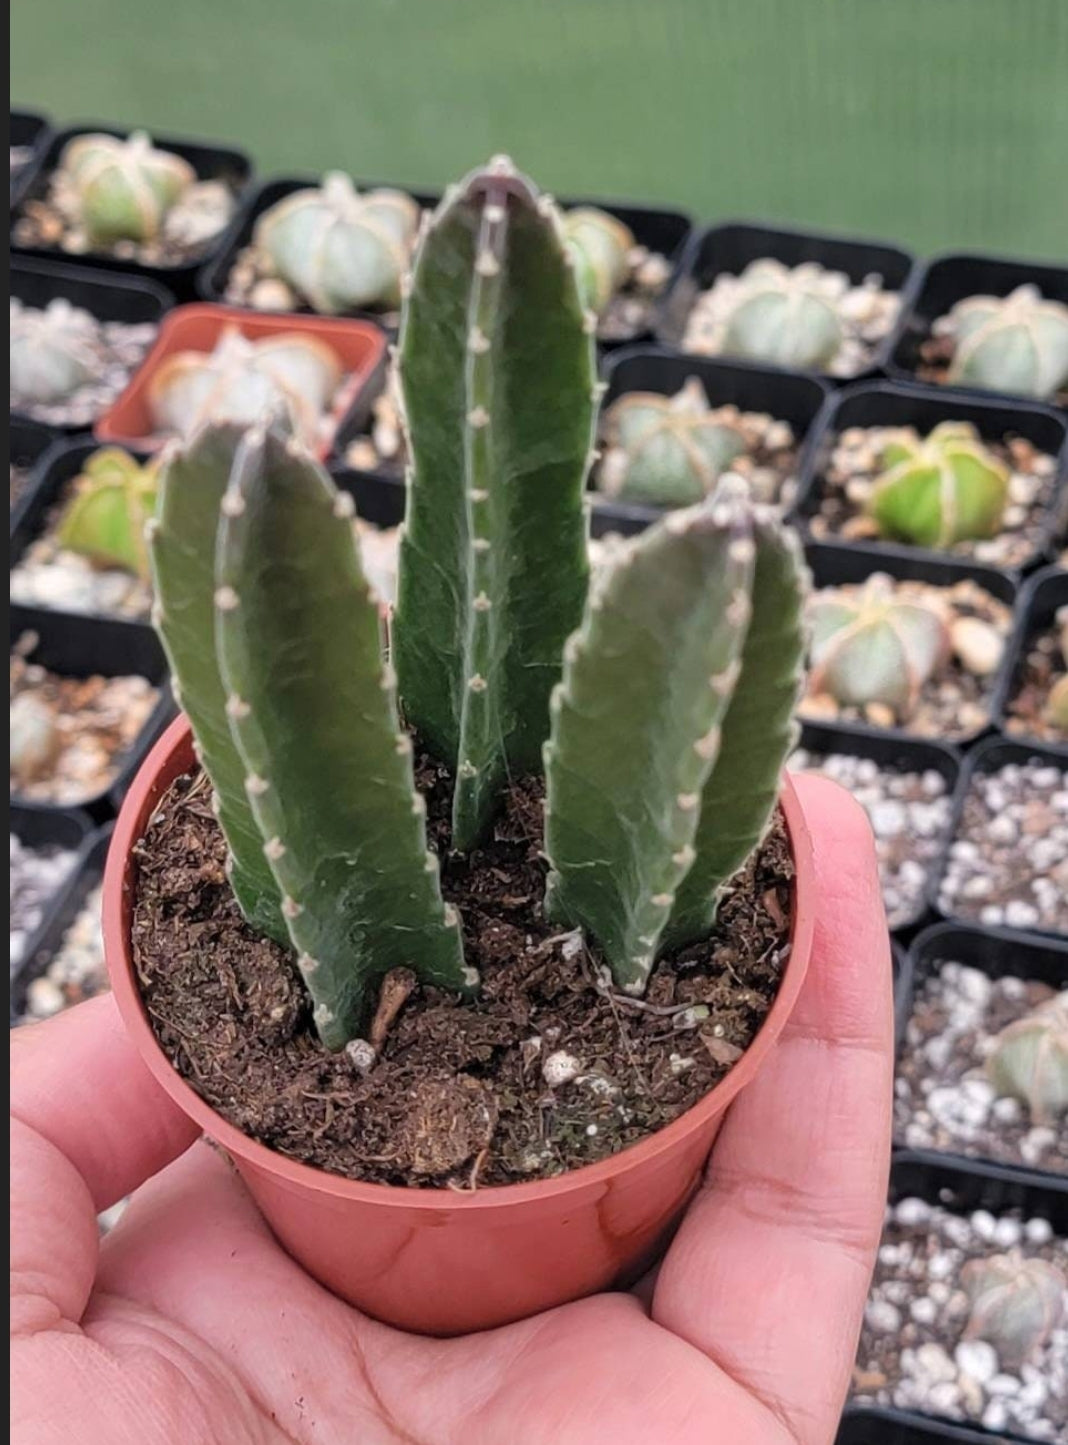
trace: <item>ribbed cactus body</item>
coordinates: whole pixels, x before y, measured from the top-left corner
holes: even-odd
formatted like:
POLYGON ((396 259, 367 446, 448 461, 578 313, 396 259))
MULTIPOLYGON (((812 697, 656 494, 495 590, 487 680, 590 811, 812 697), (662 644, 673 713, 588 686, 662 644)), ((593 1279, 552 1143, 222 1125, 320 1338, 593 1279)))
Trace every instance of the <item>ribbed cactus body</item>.
POLYGON ((125 139, 101 133, 77 136, 68 143, 60 158, 60 168, 69 176, 79 204, 82 223, 91 242, 109 244, 119 240, 145 241, 157 235, 168 210, 197 178, 192 167, 178 155, 155 148, 145 132, 135 132, 125 139))
POLYGON ((945 548, 963 540, 993 537, 1000 528, 1008 493, 1009 475, 1007 468, 985 447, 971 424, 950 422, 939 425, 924 439, 909 430, 886 448, 881 460, 886 469, 878 478, 869 509, 884 536, 900 538, 923 546, 945 548))
POLYGON ((593 316, 584 310, 556 212, 503 157, 447 194, 419 248, 399 342, 399 372, 411 461, 393 644, 404 712, 426 746, 455 769, 454 845, 466 850, 483 836, 508 778, 537 770, 549 722, 548 698, 560 673, 562 645, 581 617, 588 576, 583 493, 590 455, 595 403, 593 316))
POLYGON ((999 1094, 1022 1100, 1026 1104, 1033 1123, 1039 1126, 1055 1126, 1068 1112, 1068 991, 1064 991, 1027 1015, 1010 1024, 999 1034, 994 1048, 987 1061, 988 1074, 999 1094))
POLYGON ((770 259, 754 261, 741 276, 737 299, 726 325, 723 347, 725 354, 756 360, 767 361, 786 367, 817 368, 828 366, 841 346, 844 328, 834 304, 822 293, 804 266, 792 270, 770 259))
POLYGON ((616 217, 595 207, 576 207, 565 213, 563 220, 564 233, 575 262, 580 288, 586 303, 599 314, 604 311, 627 275, 630 253, 635 244, 635 238, 627 226, 616 217))
POLYGON ((950 328, 957 344, 946 380, 1001 391, 1016 392, 1042 399, 1050 398, 1068 383, 1068 305, 1043 298, 1035 286, 1020 286, 1007 297, 973 296, 956 304, 949 316, 950 328))
POLYGON ((594 585, 582 626, 566 645, 564 677, 552 696, 553 726, 544 754, 547 791, 545 843, 551 869, 545 901, 553 918, 581 927, 599 944, 619 986, 640 993, 665 938, 686 936, 699 915, 707 933, 721 886, 754 846, 765 824, 788 743, 788 717, 798 684, 801 644, 799 616, 801 572, 794 549, 755 516, 741 485, 730 478, 706 504, 674 513, 633 543, 594 585), (709 791, 723 752, 725 723, 736 705, 740 713, 730 741, 730 765, 745 771, 736 794, 728 780, 709 791), (764 644, 768 656, 744 661, 758 570, 765 589, 754 649, 764 644))
POLYGON ((216 639, 234 739, 245 766, 247 791, 263 850, 282 896, 281 910, 310 994, 317 1028, 326 1047, 340 1048, 366 1025, 379 979, 391 969, 405 965, 425 981, 458 991, 478 981, 463 962, 459 920, 442 899, 437 859, 428 849, 423 798, 415 790, 411 741, 400 725, 392 671, 383 657, 379 606, 361 567, 351 500, 298 445, 275 432, 251 432, 241 448, 224 502, 217 557, 216 639))
POLYGON ((746 441, 739 428, 713 418, 704 387, 693 377, 676 395, 668 397, 654 393, 634 392, 623 395, 605 412, 604 433, 608 448, 600 473, 600 487, 606 494, 624 500, 666 506, 692 505, 711 492, 719 478, 732 462, 747 450, 746 441))
POLYGON ((64 400, 92 377, 99 363, 97 342, 98 326, 93 316, 84 309, 73 306, 63 298, 54 298, 44 310, 25 306, 13 301, 11 307, 9 364, 11 392, 23 401, 39 405, 47 405, 64 400))
POLYGON ((231 735, 227 690, 220 675, 215 646, 215 558, 220 508, 242 432, 234 426, 217 426, 203 430, 191 443, 168 450, 159 475, 157 513, 148 530, 156 599, 153 620, 168 657, 178 700, 189 718, 200 757, 213 785, 217 816, 230 849, 229 878, 236 899, 250 925, 282 943, 289 939, 280 911, 281 895, 263 851, 263 839, 253 816, 245 787, 247 771, 231 735))

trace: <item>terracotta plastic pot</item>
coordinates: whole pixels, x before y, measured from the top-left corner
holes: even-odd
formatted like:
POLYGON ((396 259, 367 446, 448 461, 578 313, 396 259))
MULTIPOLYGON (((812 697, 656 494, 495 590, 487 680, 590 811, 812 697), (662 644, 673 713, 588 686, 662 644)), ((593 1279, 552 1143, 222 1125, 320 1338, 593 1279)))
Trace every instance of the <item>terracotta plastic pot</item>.
POLYGON ((650 1137, 607 1160, 552 1179, 463 1193, 399 1188, 351 1181, 291 1160, 246 1137, 212 1110, 172 1068, 154 1037, 141 1000, 129 944, 134 880, 132 850, 172 780, 195 766, 188 723, 180 717, 159 741, 130 788, 115 829, 104 881, 104 937, 111 982, 126 1027, 149 1068, 170 1097, 229 1154, 279 1241, 320 1283, 373 1316, 408 1330, 443 1335, 486 1329, 637 1278, 665 1246, 699 1180, 726 1109, 763 1063, 795 1006, 808 964, 814 935, 812 839, 793 787, 785 781, 782 800, 796 871, 791 950, 777 997, 757 1037, 723 1082, 684 1115, 650 1137))
POLYGON ((235 326, 249 340, 293 332, 315 337, 333 350, 348 375, 332 403, 330 433, 319 447, 319 456, 325 459, 332 447, 334 437, 363 387, 383 362, 386 348, 386 335, 374 324, 359 320, 301 315, 259 314, 230 306, 196 303, 175 308, 165 316, 153 346, 117 400, 100 416, 93 429, 97 440, 145 450, 159 449, 167 439, 155 431, 148 400, 150 383, 165 359, 178 352, 189 350, 211 353, 224 329, 235 326))

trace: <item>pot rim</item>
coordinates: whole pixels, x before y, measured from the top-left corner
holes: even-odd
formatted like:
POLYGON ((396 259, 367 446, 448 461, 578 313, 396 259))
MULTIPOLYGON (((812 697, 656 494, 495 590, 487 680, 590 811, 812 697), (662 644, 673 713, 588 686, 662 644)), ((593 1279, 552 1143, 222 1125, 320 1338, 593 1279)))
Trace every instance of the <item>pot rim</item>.
POLYGON ((815 926, 813 838, 790 776, 784 772, 779 802, 785 819, 795 871, 789 953, 778 992, 762 1024, 740 1060, 708 1094, 663 1128, 601 1161, 547 1179, 488 1187, 468 1193, 441 1188, 421 1189, 351 1180, 294 1160, 253 1139, 222 1117, 178 1074, 164 1054, 149 1023, 136 978, 125 915, 133 890, 133 848, 142 835, 162 777, 167 774, 166 788, 182 768, 193 765, 191 728, 184 714, 175 719, 152 748, 132 782, 116 822, 104 872, 103 933, 111 987, 127 1032, 153 1076, 177 1106, 242 1164, 272 1175, 294 1188, 349 1202, 448 1213, 539 1203, 581 1193, 651 1163, 722 1113, 752 1078, 779 1037, 797 1002, 811 956, 815 926))

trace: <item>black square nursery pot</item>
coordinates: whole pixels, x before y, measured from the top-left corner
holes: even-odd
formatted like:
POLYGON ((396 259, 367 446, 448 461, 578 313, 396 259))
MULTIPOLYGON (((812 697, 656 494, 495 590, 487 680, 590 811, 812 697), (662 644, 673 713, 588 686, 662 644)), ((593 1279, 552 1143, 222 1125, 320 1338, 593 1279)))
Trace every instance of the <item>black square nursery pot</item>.
POLYGON ((899 1410, 851 1406, 844 1414, 835 1445, 997 1445, 998 1438, 985 1431, 948 1423, 937 1423, 930 1418, 899 1410))
MULTIPOLYGON (((823 494, 824 473, 838 436, 848 428, 913 427, 923 436, 945 421, 970 422, 985 442, 1001 442, 1007 435, 1020 436, 1057 460, 1055 486, 1040 535, 1029 555, 1009 571, 1015 576, 1040 560, 1050 547, 1060 513, 1068 497, 1068 420, 1054 409, 1032 402, 1001 403, 988 394, 895 381, 874 380, 848 386, 833 394, 819 418, 806 455, 806 467, 792 517, 810 536, 811 519, 818 513, 823 494)), ((905 543, 865 539, 863 546, 925 557, 952 556, 953 560, 968 562, 967 558, 905 543)), ((833 534, 826 541, 842 546, 859 545, 833 534)))
MULTIPOLYGON (((11 1025, 15 1026, 24 1020, 27 1010, 29 988, 34 981, 45 974, 52 960, 62 947, 66 933, 78 916, 94 888, 101 882, 110 839, 110 827, 86 833, 80 840, 78 862, 52 902, 40 924, 28 941, 24 958, 11 979, 9 1000, 11 1025)), ((57 815, 57 821, 71 815, 57 815)))
MULTIPOLYGON (((927 928, 915 938, 909 950, 896 1004, 900 1026, 897 1037, 897 1050, 899 1058, 905 1046, 905 1029, 912 1014, 917 994, 926 982, 938 973, 945 962, 959 963, 978 970, 991 979, 1009 977, 1042 982, 1057 990, 1068 989, 1068 941, 1002 928, 995 929, 942 921, 927 928)), ((968 1166, 983 1156, 932 1149, 921 1151, 955 1165, 968 1166)), ((1004 1164, 996 1167, 1028 1170, 1025 1164, 1004 1164)), ((1031 1173, 1045 1177, 1049 1171, 1030 1169, 1031 1173)), ((1063 1181, 1063 1176, 1051 1176, 1063 1181)))
POLYGON ((69 812, 72 807, 86 812, 97 822, 110 818, 151 746, 174 715, 176 709, 168 684, 168 673, 162 648, 151 627, 143 624, 113 621, 16 605, 8 612, 11 647, 27 632, 38 638, 29 659, 60 675, 73 677, 141 675, 160 692, 138 736, 129 747, 115 756, 116 767, 112 779, 93 795, 63 804, 40 803, 12 792, 11 803, 34 805, 43 812, 69 812))
POLYGON ((15 467, 28 474, 18 499, 9 514, 11 532, 13 533, 35 482, 33 472, 55 439, 56 434, 40 423, 13 418, 9 425, 9 462, 11 467, 15 467))
POLYGON ((139 991, 131 946, 135 848, 172 781, 195 766, 189 723, 179 717, 158 742, 133 782, 115 827, 104 880, 104 939, 111 985, 127 1031, 150 1071, 176 1104, 227 1150, 279 1241, 317 1280, 370 1314, 407 1330, 440 1335, 464 1333, 512 1321, 613 1285, 633 1282, 664 1248, 700 1179, 716 1132, 729 1103, 762 1065, 797 1002, 813 944, 815 875, 812 837, 788 777, 780 798, 796 869, 790 954, 779 990, 761 1030, 726 1078, 691 1109, 653 1135, 600 1162, 547 1179, 478 1190, 412 1189, 355 1181, 309 1167, 250 1139, 212 1110, 175 1071, 156 1040, 139 991))
MULTIPOLYGON (((875 572, 883 572, 896 580, 913 580, 944 588, 969 579, 1010 608, 1015 608, 1017 601, 1017 583, 1011 575, 1001 570, 889 545, 874 547, 867 544, 809 543, 804 550, 811 571, 814 589, 862 583, 875 572)), ((987 721, 963 734, 944 738, 927 738, 910 731, 907 726, 883 728, 864 722, 831 719, 836 730, 867 737, 900 737, 924 741, 943 742, 959 748, 974 742, 992 729, 1001 704, 1008 668, 1008 643, 986 696, 987 721)), ((824 721, 799 713, 802 724, 824 721)))
MULTIPOLYGON (((806 458, 818 415, 832 391, 826 382, 815 374, 726 359, 686 355, 660 346, 634 346, 613 351, 606 359, 601 376, 607 387, 602 403, 602 413, 623 395, 633 392, 650 392, 672 397, 693 377, 701 381, 712 408, 731 404, 746 412, 764 412, 790 425, 798 442, 797 482, 807 470, 806 458)), ((608 498, 596 489, 593 477, 590 484, 595 516, 607 517, 619 531, 628 523, 647 525, 661 517, 668 508, 608 498)))
POLYGON ((51 126, 46 116, 34 111, 11 108, 9 120, 9 144, 12 149, 17 147, 28 152, 26 160, 10 174, 9 200, 12 207, 18 202, 32 184, 51 138, 51 126))
MULTIPOLYGON (((29 246, 12 242, 12 252, 20 255, 69 259, 106 271, 141 277, 163 283, 180 301, 195 297, 197 272, 224 243, 229 228, 223 227, 217 236, 206 244, 205 250, 192 260, 176 265, 145 265, 133 259, 122 259, 99 251, 87 251, 76 256, 57 246, 29 246)), ((192 166, 199 181, 220 180, 230 185, 238 208, 252 172, 252 159, 243 151, 234 147, 152 132, 152 142, 159 148, 176 154, 192 166)), ((22 189, 12 210, 12 226, 20 208, 28 200, 41 198, 46 192, 49 179, 66 144, 79 135, 100 133, 125 139, 133 129, 106 124, 86 124, 66 127, 52 136, 35 169, 31 184, 22 189)))
MULTIPOLYGON (((86 311, 102 322, 118 322, 130 325, 149 324, 158 326, 174 305, 174 297, 166 288, 150 280, 128 275, 110 274, 80 265, 15 256, 10 264, 10 295, 29 307, 44 310, 53 300, 62 299, 86 311)), ((53 432, 71 434, 86 430, 85 426, 52 426, 53 432)), ((30 417, 14 412, 12 421, 37 423, 30 417)))
POLYGON ((1056 750, 1068 750, 1068 737, 1063 741, 1038 739, 1028 735, 1026 730, 1009 726, 1011 718, 1009 706, 1021 683, 1023 666, 1028 649, 1036 634, 1052 626, 1057 612, 1068 606, 1068 570, 1053 565, 1037 573, 1028 580, 1021 594, 1016 624, 1008 649, 1008 663, 999 699, 998 725, 1012 740, 1056 750))
MULTIPOLYGON (((897 246, 868 239, 810 231, 780 228, 753 222, 735 221, 712 226, 691 236, 670 287, 662 301, 654 330, 660 344, 681 350, 687 321, 698 294, 708 289, 720 273, 740 274, 751 262, 770 257, 790 267, 813 261, 830 270, 845 272, 854 286, 873 273, 881 276, 885 289, 900 293, 903 310, 909 305, 916 262, 911 253, 897 246)), ((868 375, 885 366, 895 335, 893 326, 877 348, 868 367, 857 375, 868 375)), ((840 384, 842 378, 827 378, 833 384, 840 384)))
MULTIPOLYGON (((1039 287, 1044 297, 1068 304, 1068 267, 974 253, 946 253, 927 262, 921 267, 891 338, 885 368, 892 377, 914 379, 921 364, 920 348, 930 335, 933 323, 949 312, 956 303, 974 295, 1005 297, 1021 285, 1033 284, 1039 287)), ((993 395, 988 390, 978 387, 957 387, 979 397, 993 395)))
MULTIPOLYGON (((9 832, 26 848, 33 851, 54 850, 79 855, 93 831, 93 824, 88 814, 79 809, 58 809, 34 803, 24 803, 9 806, 9 832)), ((57 899, 61 896, 78 866, 77 858, 69 873, 61 879, 51 896, 43 900, 41 915, 36 925, 26 933, 26 943, 21 956, 11 967, 12 979, 23 968, 35 950, 35 940, 50 918, 57 899)))

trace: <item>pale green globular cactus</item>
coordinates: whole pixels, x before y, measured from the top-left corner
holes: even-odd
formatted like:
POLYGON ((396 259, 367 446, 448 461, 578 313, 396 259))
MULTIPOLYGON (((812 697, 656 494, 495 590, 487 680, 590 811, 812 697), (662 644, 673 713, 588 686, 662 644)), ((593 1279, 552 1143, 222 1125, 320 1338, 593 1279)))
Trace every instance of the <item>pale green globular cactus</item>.
POLYGON ((827 693, 841 705, 862 707, 876 702, 891 708, 899 720, 908 718, 923 686, 950 654, 950 639, 945 619, 934 607, 896 597, 892 579, 876 572, 858 592, 826 588, 812 596, 807 613, 810 638, 810 693, 827 693))
POLYGON ((1024 284, 1006 297, 972 296, 956 304, 947 318, 948 331, 955 341, 954 355, 946 378, 948 382, 1022 394, 1040 399, 1052 399, 1068 382, 1068 304, 1043 298, 1037 287, 1024 284))
POLYGON ((748 449, 740 428, 713 418, 706 393, 698 378, 691 378, 676 395, 668 397, 654 393, 635 392, 623 395, 605 412, 603 432, 606 449, 598 478, 599 490, 621 500, 663 506, 685 506, 696 502, 709 493, 728 466, 748 449))
POLYGON ((150 573, 148 551, 144 536, 146 524, 155 512, 157 496, 157 465, 151 461, 143 465, 123 449, 111 446, 92 453, 71 485, 71 494, 62 511, 55 532, 60 547, 86 557, 98 566, 119 568, 147 580, 150 573))
POLYGON ((920 546, 945 549, 961 541, 995 537, 1001 526, 1008 493, 1009 471, 982 443, 978 433, 969 423, 946 422, 935 427, 925 439, 908 428, 885 447, 879 462, 882 468, 868 509, 883 536, 911 542, 920 546))
POLYGON ((536 771, 548 725, 548 696, 559 675, 562 644, 581 618, 588 570, 583 502, 598 394, 592 336, 597 318, 583 306, 557 210, 502 156, 446 194, 419 248, 401 327, 397 361, 410 460, 408 506, 401 544, 394 654, 406 714, 427 747, 455 770, 454 845, 467 850, 483 837, 510 777, 536 771))
POLYGON ((739 479, 728 477, 705 504, 673 513, 630 545, 593 585, 582 627, 567 643, 563 678, 552 695, 552 731, 545 747, 546 805, 545 844, 550 867, 545 906, 550 917, 580 927, 599 944, 618 984, 632 992, 642 992, 663 943, 684 944, 711 931, 721 890, 757 844, 770 816, 791 738, 791 716, 800 685, 803 648, 800 614, 805 575, 797 545, 766 510, 753 508, 739 479))
POLYGON ((283 413, 292 432, 309 446, 320 440, 325 418, 342 379, 342 367, 334 350, 318 338, 301 332, 278 333, 253 340, 244 336, 236 326, 223 330, 212 352, 182 351, 167 357, 154 373, 148 388, 148 401, 156 429, 189 439, 206 423, 249 425, 265 414, 283 413))
POLYGON ((66 144, 58 165, 77 201, 80 220, 91 243, 105 246, 121 240, 144 242, 158 236, 168 211, 197 180, 193 167, 181 157, 153 146, 150 137, 143 131, 135 131, 126 139, 98 133, 77 136, 66 144))
POLYGON ((10 777, 16 787, 25 787, 48 775, 62 746, 62 741, 57 725, 55 711, 33 692, 21 692, 11 699, 9 710, 9 767, 10 777))
POLYGON ((804 267, 789 268, 769 257, 752 262, 739 277, 737 295, 726 322, 722 344, 723 354, 795 368, 823 368, 829 365, 840 348, 845 334, 841 318, 833 301, 820 287, 815 276, 804 267))
POLYGON ((43 309, 24 306, 13 298, 10 304, 10 384, 13 405, 49 405, 65 400, 94 377, 99 364, 98 323, 88 311, 72 305, 63 298, 55 298, 43 309))
POLYGON ((1068 1277, 1055 1265, 1040 1259, 1028 1259, 1016 1253, 967 1260, 961 1271, 961 1283, 969 1300, 970 1312, 964 1333, 964 1339, 982 1339, 994 1347, 1003 1370, 1018 1370, 1022 1365, 1032 1362, 1064 1316, 1068 1294, 1068 1277))
POLYGON ((359 195, 347 175, 334 171, 325 176, 321 186, 293 192, 263 214, 255 225, 253 241, 269 258, 277 273, 319 313, 336 314, 357 308, 394 307, 401 303, 401 280, 408 270, 421 212, 415 201, 403 192, 384 188, 359 195))
POLYGON ((635 246, 635 238, 629 228, 618 218, 596 207, 576 207, 564 213, 563 229, 567 244, 574 258, 581 292, 587 304, 599 315, 604 311, 628 275, 630 263, 629 258, 635 246))
POLYGON ((1038 1126, 1054 1125, 1068 1113, 1068 990, 1044 1003, 1030 1014, 1010 1024, 998 1035, 994 1049, 987 1061, 988 1074, 999 1095, 1016 1098, 1025 1104, 1033 1122, 1038 1126))

